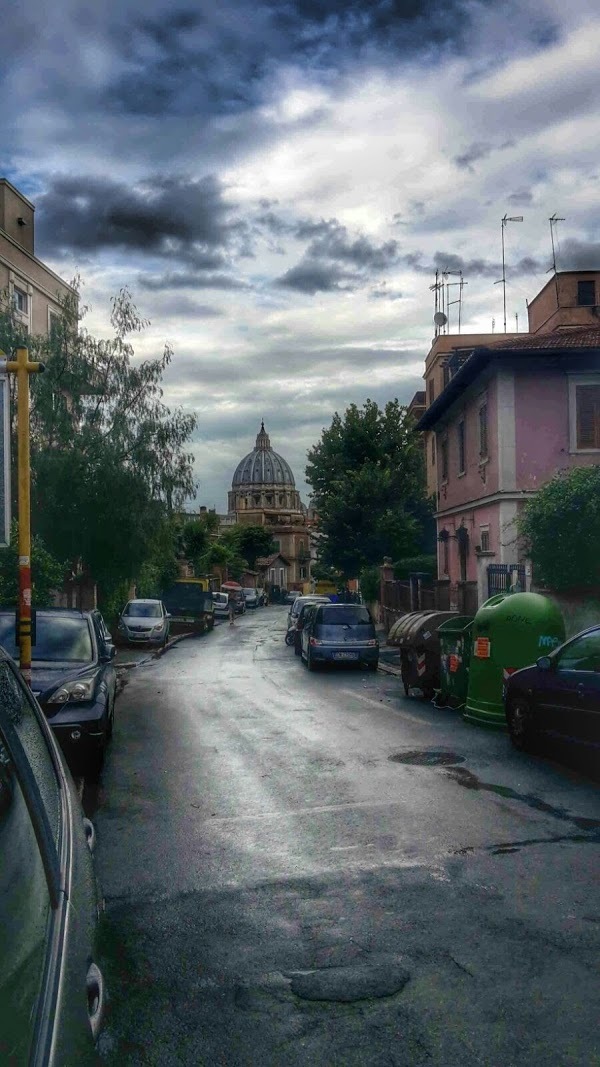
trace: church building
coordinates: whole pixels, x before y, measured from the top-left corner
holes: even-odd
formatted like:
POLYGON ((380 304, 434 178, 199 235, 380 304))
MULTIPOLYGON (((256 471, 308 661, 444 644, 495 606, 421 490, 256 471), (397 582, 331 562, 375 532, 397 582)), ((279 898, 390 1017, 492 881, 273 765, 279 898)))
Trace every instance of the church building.
POLYGON ((228 495, 228 517, 236 522, 269 527, 277 550, 271 556, 257 562, 269 587, 290 590, 301 590, 310 579, 310 538, 312 522, 296 488, 293 472, 285 459, 273 450, 263 422, 257 436, 255 448, 242 459, 234 472, 231 490, 228 495))

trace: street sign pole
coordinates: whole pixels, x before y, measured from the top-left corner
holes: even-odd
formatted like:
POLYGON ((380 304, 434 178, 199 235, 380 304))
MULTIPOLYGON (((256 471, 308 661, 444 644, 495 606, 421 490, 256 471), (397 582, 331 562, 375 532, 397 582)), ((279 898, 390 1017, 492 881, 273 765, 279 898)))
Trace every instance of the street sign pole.
POLYGON ((31 609, 32 599, 31 574, 30 479, 30 425, 29 374, 44 371, 44 364, 39 362, 30 362, 28 348, 20 347, 16 349, 16 359, 7 361, 5 370, 16 375, 17 381, 18 495, 18 520, 19 582, 18 643, 20 655, 20 670, 27 684, 31 686, 31 609))

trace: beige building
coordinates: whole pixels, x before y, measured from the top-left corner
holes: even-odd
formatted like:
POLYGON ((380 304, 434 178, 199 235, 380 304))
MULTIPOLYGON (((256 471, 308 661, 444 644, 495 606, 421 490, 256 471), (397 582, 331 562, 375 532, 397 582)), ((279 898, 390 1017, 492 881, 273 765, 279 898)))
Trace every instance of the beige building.
POLYGON ((61 301, 70 294, 74 295, 74 290, 34 255, 34 205, 5 178, 0 178, 0 294, 6 294, 14 309, 16 317, 29 334, 42 335, 50 332, 54 317, 59 319, 61 312, 61 301))
POLYGON ((267 526, 271 531, 276 552, 273 556, 261 561, 261 569, 269 586, 278 586, 287 590, 300 589, 310 580, 312 522, 296 488, 293 472, 286 460, 273 450, 263 423, 257 436, 254 450, 242 459, 235 470, 228 498, 229 515, 239 523, 267 526))
POLYGON ((600 324, 600 271, 565 271, 555 274, 528 305, 529 332, 533 334, 549 333, 558 328, 565 330, 569 328, 586 326, 597 328, 600 324))

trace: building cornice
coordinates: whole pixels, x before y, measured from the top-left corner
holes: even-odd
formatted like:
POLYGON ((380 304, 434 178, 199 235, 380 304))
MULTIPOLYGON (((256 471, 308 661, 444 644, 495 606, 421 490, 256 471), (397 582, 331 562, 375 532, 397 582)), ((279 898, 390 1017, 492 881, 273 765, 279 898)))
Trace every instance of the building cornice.
POLYGON ((538 490, 520 490, 514 491, 498 492, 457 505, 447 509, 435 511, 435 518, 442 518, 468 511, 471 511, 490 504, 506 501, 520 501, 532 499, 536 494, 538 490))
MULTIPOLYGON (((77 295, 77 291, 43 262, 34 255, 24 248, 9 235, 5 230, 0 227, 0 236, 9 243, 30 261, 42 269, 50 276, 58 282, 73 295, 77 295)), ((0 254, 0 262, 14 271, 18 273, 24 273, 12 262, 7 260, 0 254)), ((30 278, 29 280, 41 291, 52 299, 56 301, 56 295, 47 290, 41 285, 30 278)))

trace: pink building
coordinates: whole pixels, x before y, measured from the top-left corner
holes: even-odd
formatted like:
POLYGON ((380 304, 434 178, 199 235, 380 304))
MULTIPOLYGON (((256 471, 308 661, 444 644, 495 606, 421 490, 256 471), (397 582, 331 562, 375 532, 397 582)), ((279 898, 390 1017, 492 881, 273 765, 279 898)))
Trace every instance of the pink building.
MULTIPOLYGON (((556 326, 557 308, 552 312, 552 330, 547 332, 548 317, 545 313, 537 331, 476 347, 468 354, 462 348, 448 364, 449 381, 418 422, 418 429, 435 433, 438 554, 438 578, 449 580, 451 604, 467 611, 506 585, 506 576, 516 568, 521 586, 527 588, 530 578, 517 538, 516 518, 528 499, 557 472, 575 466, 600 463, 600 320, 596 300, 600 303, 600 272, 582 272, 586 304, 581 306, 580 324, 570 304, 566 324, 556 326), (591 298, 590 281, 594 287, 594 302, 591 298)), ((577 272, 569 272, 570 289, 577 293, 577 272)), ((560 276, 549 284, 558 298, 560 276)), ((530 325, 537 311, 534 300, 530 312, 530 325)), ((548 301, 547 285, 538 295, 548 301)))

